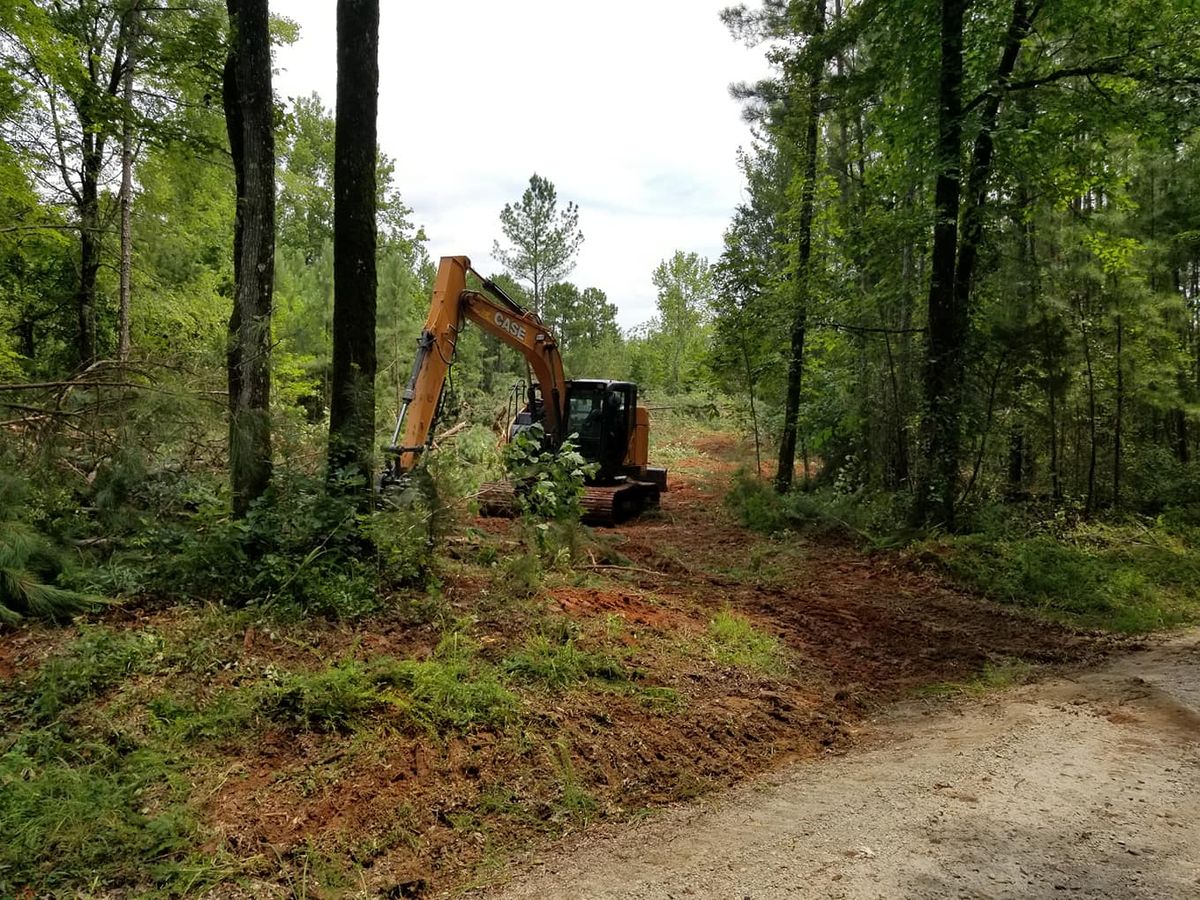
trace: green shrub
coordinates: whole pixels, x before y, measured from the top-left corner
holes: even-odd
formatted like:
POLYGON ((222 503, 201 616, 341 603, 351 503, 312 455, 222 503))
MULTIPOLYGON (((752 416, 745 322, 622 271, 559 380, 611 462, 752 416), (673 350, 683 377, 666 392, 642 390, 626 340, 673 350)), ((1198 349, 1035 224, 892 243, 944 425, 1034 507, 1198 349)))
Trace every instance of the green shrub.
POLYGON ((284 473, 277 475, 269 492, 253 504, 245 519, 230 519, 221 503, 203 507, 186 522, 161 532, 154 553, 152 587, 165 592, 200 597, 237 605, 256 603, 286 615, 317 614, 339 619, 355 619, 379 609, 390 588, 419 582, 426 577, 433 552, 429 507, 418 502, 361 514, 350 492, 328 491, 323 480, 284 473))
POLYGON ((506 592, 517 599, 526 599, 536 594, 541 587, 543 575, 543 569, 540 557, 536 551, 514 553, 506 557, 502 565, 504 576, 502 583, 506 592))
POLYGON ((866 542, 874 547, 892 546, 904 540, 904 497, 864 491, 842 492, 828 487, 809 492, 794 490, 782 496, 775 492, 772 483, 742 470, 735 474, 733 486, 726 496, 726 505, 734 512, 745 527, 767 534, 795 531, 811 534, 843 536, 866 542))
POLYGON ((919 557, 931 562, 954 579, 999 601, 1034 608, 1048 615, 1080 625, 1138 632, 1171 626, 1200 619, 1200 554, 1186 531, 1181 536, 1167 528, 1128 524, 1078 523, 1044 533, 979 534, 926 540, 919 557))
POLYGON ((78 613, 96 609, 102 604, 101 599, 58 585, 65 571, 64 555, 53 543, 20 518, 25 514, 28 495, 24 482, 14 477, 0 472, 0 624, 14 625, 28 617, 54 622, 65 622, 78 613))
POLYGON ((578 520, 582 512, 581 503, 586 478, 593 474, 597 467, 593 462, 588 464, 570 439, 564 440, 556 450, 547 449, 545 433, 540 425, 535 424, 517 435, 505 448, 504 459, 506 471, 517 486, 516 499, 522 513, 539 520, 578 520))
POLYGON ((784 531, 791 527, 792 523, 785 509, 782 497, 774 490, 772 484, 743 470, 739 470, 735 475, 733 484, 725 499, 726 506, 734 512, 744 526, 758 532, 772 534, 784 531))

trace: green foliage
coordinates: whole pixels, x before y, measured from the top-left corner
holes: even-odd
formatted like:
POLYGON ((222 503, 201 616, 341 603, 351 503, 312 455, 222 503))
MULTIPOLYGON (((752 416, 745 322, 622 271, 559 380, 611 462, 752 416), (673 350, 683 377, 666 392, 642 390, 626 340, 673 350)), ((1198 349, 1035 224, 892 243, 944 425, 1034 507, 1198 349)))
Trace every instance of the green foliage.
POLYGON ((595 799, 580 783, 571 758, 570 747, 565 739, 559 739, 553 743, 554 756, 558 771, 561 789, 558 805, 560 809, 567 817, 583 822, 588 821, 596 811, 597 803, 595 799))
POLYGON ((479 727, 501 727, 515 720, 519 711, 518 701, 502 684, 494 670, 480 662, 460 644, 456 646, 453 641, 443 644, 431 659, 422 661, 403 660, 378 667, 378 678, 400 689, 401 693, 395 702, 403 713, 416 724, 435 733, 468 730, 479 727))
MULTIPOLYGON (((580 361, 577 356, 592 356, 587 351, 608 341, 619 346, 622 337, 616 323, 617 307, 608 301, 606 294, 598 288, 588 287, 582 291, 571 282, 556 282, 547 289, 542 318, 556 337, 566 365, 570 366, 572 375, 583 376, 589 371, 588 366, 580 361)), ((619 377, 606 369, 596 373, 611 378, 619 377)))
POLYGON ((0 709, 11 724, 0 757, 0 825, 7 837, 0 845, 0 894, 70 892, 83 883, 96 888, 125 886, 142 893, 152 884, 170 884, 196 844, 200 832, 199 817, 187 798, 190 784, 178 755, 155 743, 143 741, 90 707, 97 701, 120 691, 132 676, 147 669, 162 653, 162 639, 155 633, 88 628, 63 651, 48 658, 27 681, 8 686, 0 696, 0 709))
POLYGON ((96 609, 103 602, 99 599, 54 584, 65 572, 64 554, 46 538, 16 517, 24 511, 28 498, 24 483, 0 472, 0 624, 14 625, 28 617, 51 622, 66 622, 78 613, 96 609))
POLYGON ((348 660, 320 670, 284 672, 269 680, 219 694, 204 705, 173 697, 161 697, 152 704, 153 713, 169 734, 190 742, 246 738, 259 722, 269 722, 298 731, 351 733, 383 723, 396 721, 437 736, 484 727, 501 728, 514 721, 519 713, 518 701, 503 685, 496 669, 478 658, 470 641, 458 633, 447 635, 430 658, 423 660, 382 657, 363 662, 348 660))
POLYGON ((501 665, 505 671, 524 680, 537 682, 555 690, 562 690, 593 679, 621 683, 627 677, 619 660, 605 653, 585 651, 578 646, 574 635, 567 633, 555 634, 542 631, 529 637, 520 649, 506 658, 501 665))
POLYGON ((574 260, 584 239, 578 227, 578 208, 570 201, 562 210, 558 208, 554 183, 534 173, 519 203, 505 205, 500 214, 501 227, 509 246, 503 249, 498 241, 494 243, 493 253, 513 278, 529 285, 534 312, 542 314, 549 287, 565 278, 574 267, 574 260))
POLYGON ((0 894, 73 895, 81 884, 95 888, 126 886, 136 894, 147 891, 146 878, 165 886, 177 873, 177 867, 193 851, 200 832, 198 813, 187 803, 188 782, 173 756, 158 750, 94 740, 74 740, 54 729, 40 729, 11 735, 0 758, 0 826, 7 837, 0 844, 0 894))
POLYGON ((897 508, 897 499, 882 493, 871 493, 863 490, 848 492, 830 488, 809 492, 794 490, 781 497, 769 482, 744 472, 738 472, 725 501, 727 506, 736 513, 744 526, 766 534, 794 531, 818 535, 849 537, 878 548, 903 542, 905 537, 903 508, 897 508))
POLYGON ((1175 532, 1164 522, 1069 523, 1065 518, 1040 525, 1016 516, 1004 516, 985 533, 930 539, 920 546, 920 558, 956 580, 999 601, 1028 607, 1048 616, 1074 624, 1137 633, 1200 620, 1200 555, 1196 531, 1175 532))
POLYGON ((272 608, 285 615, 314 614, 347 619, 358 618, 380 608, 391 588, 421 582, 429 567, 434 538, 431 532, 434 511, 416 495, 410 502, 376 512, 360 513, 351 492, 327 492, 325 482, 317 478, 277 472, 269 493, 254 504, 245 519, 229 519, 221 505, 205 506, 189 520, 161 537, 168 554, 155 569, 153 583, 162 589, 239 605, 253 603, 272 608))
POLYGON ((505 448, 504 461, 508 474, 517 485, 517 501, 523 514, 539 520, 573 521, 580 517, 585 481, 596 470, 596 465, 587 463, 569 437, 556 449, 547 449, 543 428, 535 424, 518 434, 505 448))
POLYGON ((48 723, 70 707, 103 694, 143 668, 163 651, 162 637, 150 631, 118 631, 103 627, 83 628, 79 638, 70 645, 64 653, 51 657, 40 666, 26 688, 25 694, 31 699, 32 709, 38 721, 48 723))
POLYGON ((361 663, 349 662, 314 673, 296 673, 288 676, 262 699, 262 711, 269 719, 303 731, 352 731, 366 715, 377 711, 386 705, 386 699, 361 663))
POLYGON ((544 569, 540 555, 537 551, 537 542, 539 538, 545 539, 545 531, 535 530, 533 540, 527 543, 533 546, 533 551, 508 554, 502 564, 504 576, 503 582, 505 590, 516 599, 526 599, 535 595, 540 589, 544 574, 544 569))
POLYGON ((710 621, 707 634, 709 655, 718 663, 752 670, 765 674, 779 674, 787 669, 786 659, 782 645, 777 638, 759 630, 747 618, 727 610, 722 610, 710 621))

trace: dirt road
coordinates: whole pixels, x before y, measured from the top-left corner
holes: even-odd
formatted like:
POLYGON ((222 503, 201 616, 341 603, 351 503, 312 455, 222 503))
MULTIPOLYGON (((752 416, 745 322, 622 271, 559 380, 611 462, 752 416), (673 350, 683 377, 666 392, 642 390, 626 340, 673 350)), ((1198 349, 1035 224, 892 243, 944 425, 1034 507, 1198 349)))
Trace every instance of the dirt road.
POLYGON ((848 755, 800 764, 705 803, 672 809, 641 825, 590 837, 560 855, 541 860, 494 896, 505 898, 671 898, 1112 897, 1200 897, 1200 632, 1195 630, 1071 676, 956 702, 908 703, 867 724, 870 736, 848 755))

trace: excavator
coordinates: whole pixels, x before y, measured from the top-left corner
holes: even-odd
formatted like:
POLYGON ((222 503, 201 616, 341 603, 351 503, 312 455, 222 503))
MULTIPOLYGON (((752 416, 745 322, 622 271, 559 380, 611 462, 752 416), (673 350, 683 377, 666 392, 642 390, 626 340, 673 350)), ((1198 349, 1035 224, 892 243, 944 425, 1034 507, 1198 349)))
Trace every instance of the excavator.
MULTIPOLYGON (((517 303, 494 282, 479 275, 465 256, 441 257, 428 316, 417 342, 417 352, 390 444, 386 448, 388 462, 380 483, 385 486, 401 483, 431 445, 445 386, 465 322, 472 322, 521 353, 532 375, 527 391, 519 389, 503 439, 510 441, 524 430, 540 424, 547 448, 556 449, 569 437, 583 457, 597 468, 586 484, 582 502, 585 520, 600 524, 618 522, 658 503, 661 492, 667 489, 666 469, 648 466, 649 412, 638 404, 638 387, 632 382, 601 379, 565 379, 563 362, 555 337, 536 314, 517 303), (483 290, 468 289, 467 274, 475 275, 483 290)), ((507 481, 484 485, 480 495, 482 512, 511 515, 520 486, 507 481)))

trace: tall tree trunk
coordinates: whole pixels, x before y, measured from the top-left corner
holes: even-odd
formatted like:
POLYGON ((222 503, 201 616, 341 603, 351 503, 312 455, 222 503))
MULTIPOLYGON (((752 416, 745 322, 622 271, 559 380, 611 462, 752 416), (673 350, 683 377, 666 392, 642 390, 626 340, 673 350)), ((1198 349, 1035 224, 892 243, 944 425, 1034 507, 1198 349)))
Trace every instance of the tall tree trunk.
POLYGON ((756 466, 756 476, 761 478, 762 474, 761 446, 760 433, 757 410, 755 383, 755 375, 750 359, 746 333, 744 329, 740 329, 740 341, 746 381, 748 392, 749 407, 754 438, 756 466))
POLYGON ((118 358, 122 363, 128 360, 131 346, 130 333, 130 319, 132 264, 132 236, 131 229, 132 207, 132 180, 134 137, 133 114, 134 71, 136 60, 139 9, 136 0, 127 11, 125 60, 122 78, 123 111, 121 146, 120 239, 118 358))
POLYGON ((958 224, 962 187, 959 155, 961 151, 964 19, 969 0, 943 0, 939 92, 938 174, 935 200, 938 218, 935 228, 929 306, 929 326, 925 385, 926 405, 924 429, 928 466, 916 508, 922 519, 954 526, 965 371, 965 344, 969 328, 971 292, 977 260, 983 239, 984 214, 994 152, 994 132, 997 127, 1005 85, 1009 82, 1032 22, 1027 0, 1014 0, 1012 16, 995 76, 993 92, 983 104, 980 127, 974 141, 966 189, 967 204, 960 234, 958 224))
POLYGON ((1085 508, 1085 515, 1090 515, 1095 509, 1096 480, 1098 441, 1096 389, 1090 339, 1081 300, 1080 316, 1081 322, 1081 336, 1083 343, 1087 381, 1088 421, 1089 437, 1089 456, 1085 508))
POLYGON ((339 470, 354 468, 365 481, 364 497, 373 489, 376 355, 376 178, 379 0, 337 0, 337 95, 334 178, 335 203, 334 254, 334 300, 332 386, 329 446, 329 467, 331 476, 339 470))
POLYGON ((998 125, 1004 89, 1011 79, 1024 41, 1033 26, 1027 0, 1014 0, 1012 15, 1004 46, 994 79, 994 90, 983 105, 980 128, 974 142, 966 189, 968 204, 964 212, 961 239, 958 251, 955 284, 956 303, 966 314, 969 309, 970 298, 978 256, 983 240, 984 213, 988 200, 988 187, 994 154, 994 132, 998 125))
POLYGON ((939 521, 953 527, 957 482, 964 367, 965 316, 956 303, 955 278, 961 181, 962 103, 964 15, 968 0, 941 0, 941 46, 935 200, 936 214, 931 263, 926 358, 924 378, 925 404, 922 428, 924 466, 914 510, 922 521, 939 521))
POLYGON ((1048 385, 1048 413, 1049 421, 1048 425, 1049 439, 1051 493, 1054 501, 1062 500, 1063 494, 1060 467, 1057 402, 1057 390, 1052 380, 1048 385))
POLYGON ((1009 497, 1015 498, 1021 496, 1024 492, 1026 450, 1023 425, 1019 422, 1010 427, 1009 436, 1008 470, 1007 479, 1008 484, 1007 491, 1009 497))
POLYGON ((1176 408, 1170 414, 1173 433, 1173 440, 1176 459, 1181 463, 1186 465, 1190 460, 1190 452, 1187 417, 1184 409, 1176 408))
POLYGON ((94 135, 85 135, 82 155, 79 209, 80 223, 80 278, 77 290, 78 339, 77 354, 81 369, 85 368, 97 359, 97 336, 96 303, 97 277, 100 269, 101 229, 98 186, 102 162, 102 152, 97 148, 94 135))
MULTIPOLYGON (((790 489, 793 481, 797 439, 797 425, 803 378, 808 306, 810 299, 810 274, 820 118, 820 99, 824 70, 824 60, 814 60, 807 85, 805 135, 806 139, 800 214, 798 226, 796 270, 793 277, 793 315, 790 333, 790 350, 784 419, 775 484, 776 491, 783 494, 790 489)), ((826 0, 813 0, 813 31, 817 36, 824 32, 826 8, 826 0)))
POLYGON ((894 443, 888 456, 885 478, 885 484, 889 489, 896 490, 902 487, 908 480, 908 467, 907 436, 905 432, 904 418, 894 356, 892 351, 890 334, 884 332, 884 338, 892 400, 891 408, 892 434, 891 438, 894 443))
POLYGON ((227 127, 238 189, 234 239, 235 292, 229 330, 228 358, 230 413, 229 449, 234 514, 245 515, 252 501, 264 494, 271 477, 270 384, 271 326, 274 267, 275 211, 273 105, 268 0, 226 0, 233 35, 225 71, 224 98, 227 127))
MULTIPOLYGON (((1112 506, 1120 507, 1122 460, 1122 430, 1124 414, 1124 399, 1123 344, 1123 322, 1119 297, 1116 318, 1116 356, 1115 360, 1116 372, 1114 429, 1113 440, 1113 483, 1112 506)), ((1114 283, 1114 289, 1118 289, 1114 283)))

